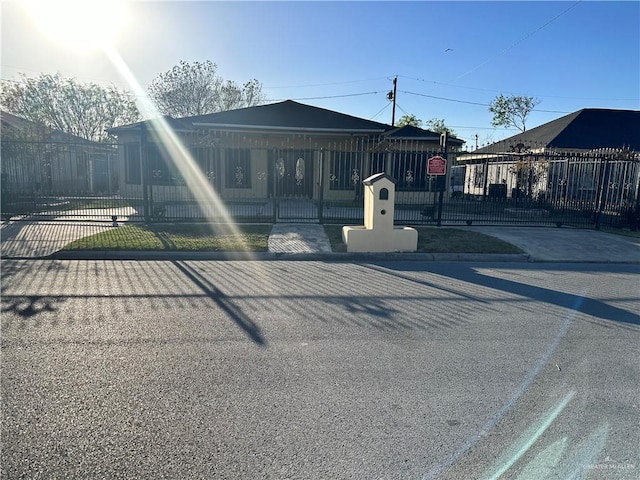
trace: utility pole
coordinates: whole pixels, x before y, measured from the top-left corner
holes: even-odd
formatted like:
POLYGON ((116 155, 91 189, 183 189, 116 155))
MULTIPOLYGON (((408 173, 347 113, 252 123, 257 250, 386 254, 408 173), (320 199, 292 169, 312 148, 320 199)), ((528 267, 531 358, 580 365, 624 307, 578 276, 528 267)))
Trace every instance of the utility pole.
POLYGON ((475 150, 479 149, 478 148, 478 134, 475 134, 475 150))
POLYGON ((394 77, 393 82, 393 90, 388 92, 387 97, 388 99, 393 101, 392 118, 391 126, 395 126, 395 119, 396 103, 397 81, 397 77, 394 77))

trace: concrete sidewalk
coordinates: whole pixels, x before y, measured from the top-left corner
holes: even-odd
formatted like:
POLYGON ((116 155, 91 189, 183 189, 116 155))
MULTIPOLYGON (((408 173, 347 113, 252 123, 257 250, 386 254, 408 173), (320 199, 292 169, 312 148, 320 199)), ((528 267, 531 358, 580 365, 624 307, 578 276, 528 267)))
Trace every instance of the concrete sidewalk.
POLYGON ((322 225, 318 224, 282 224, 278 223, 273 225, 268 244, 268 249, 269 253, 284 254, 311 253, 322 253, 326 254, 332 252, 331 245, 322 225))
MULTIPOLYGON (((504 240, 521 248, 528 255, 434 254, 378 254, 382 257, 400 259, 431 260, 470 260, 475 261, 486 260, 505 261, 570 262, 625 263, 640 263, 640 238, 621 236, 598 231, 566 228, 518 227, 460 227, 504 240)), ((3 222, 0 228, 0 249, 2 258, 42 258, 52 256, 60 258, 135 258, 180 257, 191 254, 195 258, 238 258, 238 254, 207 252, 59 252, 66 244, 77 239, 114 228, 110 223, 70 222, 33 222, 23 221, 3 222)), ((268 243, 269 254, 253 254, 251 258, 308 258, 317 257, 342 259, 372 257, 376 255, 333 254, 327 237, 321 224, 274 224, 268 243)))
POLYGON ((22 220, 3 222, 0 228, 0 253, 3 258, 37 258, 46 257, 57 252, 70 242, 88 236, 114 228, 110 223, 86 222, 43 221, 39 222, 22 220))

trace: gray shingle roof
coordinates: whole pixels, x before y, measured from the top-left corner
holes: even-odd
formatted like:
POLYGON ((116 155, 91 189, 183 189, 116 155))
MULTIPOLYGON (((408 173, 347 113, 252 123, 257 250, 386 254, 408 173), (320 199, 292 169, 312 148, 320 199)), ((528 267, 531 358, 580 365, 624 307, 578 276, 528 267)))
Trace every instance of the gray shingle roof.
POLYGON ((325 109, 299 103, 292 100, 222 112, 188 118, 193 125, 207 124, 231 127, 264 127, 286 129, 300 129, 321 131, 330 130, 360 131, 369 133, 382 132, 389 127, 384 124, 325 109))
POLYGON ((26 134, 38 135, 39 140, 43 140, 59 142, 71 142, 76 144, 101 145, 100 143, 58 130, 43 124, 37 123, 12 114, 4 111, 0 111, 0 117, 1 131, 8 132, 12 132, 26 134))
MULTIPOLYGON (((334 132, 341 133, 384 134, 390 138, 400 138, 439 141, 439 134, 412 126, 396 127, 330 110, 300 103, 290 100, 281 102, 232 110, 204 115, 176 119, 165 117, 170 126, 177 130, 187 130, 199 127, 208 127, 227 129, 240 129, 276 131, 334 132)), ((135 124, 109 129, 110 133, 117 134, 132 130, 137 130, 144 121, 135 124)), ((451 137, 451 144, 463 144, 461 140, 451 137)))
MULTIPOLYGON (((429 140, 439 142, 440 140, 440 134, 429 130, 423 129, 410 125, 406 125, 401 127, 386 127, 390 129, 384 134, 385 137, 393 139, 414 139, 429 140)), ((465 142, 453 136, 449 136, 448 143, 455 145, 461 145, 465 142)))
POLYGON ((473 153, 488 153, 500 151, 505 151, 505 146, 521 144, 535 148, 577 149, 586 150, 605 148, 619 148, 628 147, 634 150, 640 150, 640 111, 585 108, 501 141, 474 151, 473 153))

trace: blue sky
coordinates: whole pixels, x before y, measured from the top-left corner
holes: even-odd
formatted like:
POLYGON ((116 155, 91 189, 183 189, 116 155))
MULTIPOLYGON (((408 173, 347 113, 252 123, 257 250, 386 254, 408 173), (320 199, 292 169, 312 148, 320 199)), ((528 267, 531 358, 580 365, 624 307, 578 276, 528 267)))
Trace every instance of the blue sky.
MULTIPOLYGON (((391 104, 386 98, 394 76, 398 76, 397 117, 409 112, 424 120, 441 117, 473 148, 476 134, 480 145, 510 136, 517 132, 491 126, 491 115, 486 106, 498 93, 532 95, 542 101, 528 121, 528 129, 585 107, 640 109, 640 2, 598 2, 584 1, 560 2, 195 2, 187 1, 133 2, 127 5, 127 22, 116 41, 116 47, 142 85, 147 87, 156 75, 169 69, 180 61, 215 61, 222 77, 240 82, 255 78, 261 81, 268 100, 296 99, 305 103, 387 123, 391 122, 391 104)), ((124 81, 102 52, 80 52, 47 38, 36 27, 19 1, 2 2, 2 79, 16 79, 18 71, 34 77, 40 73, 54 73, 127 89, 124 81)))

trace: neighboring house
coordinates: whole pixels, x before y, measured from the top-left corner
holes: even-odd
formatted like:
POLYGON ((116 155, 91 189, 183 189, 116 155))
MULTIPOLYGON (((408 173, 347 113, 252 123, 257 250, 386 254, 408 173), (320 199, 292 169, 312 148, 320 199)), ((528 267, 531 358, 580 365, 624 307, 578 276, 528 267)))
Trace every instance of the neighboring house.
MULTIPOLYGON (((257 199, 271 197, 320 199, 331 201, 352 201, 362 193, 362 180, 375 173, 386 173, 398 180, 397 197, 399 202, 417 203, 416 193, 426 197, 431 181, 426 174, 426 160, 439 150, 440 134, 414 127, 396 127, 288 100, 282 102, 180 119, 164 118, 172 130, 180 137, 203 174, 223 198, 257 199)), ((189 192, 182 178, 184 171, 163 149, 159 133, 153 122, 147 121, 111 129, 109 133, 117 135, 120 153, 122 186, 127 189, 128 195, 140 196, 145 183, 152 185, 154 198, 186 199, 198 196, 198 192, 189 192)), ((452 136, 447 144, 457 150, 464 142, 452 136)))
POLYGON ((0 133, 2 161, 2 187, 13 194, 22 195, 30 195, 34 194, 51 195, 87 193, 109 193, 117 188, 117 170, 113 165, 117 153, 112 146, 91 141, 53 129, 2 111, 0 115, 1 126, 0 133))
MULTIPOLYGON (((640 152, 640 111, 586 108, 488 146, 457 157, 458 165, 465 165, 464 194, 480 196, 484 195, 513 197, 517 192, 535 196, 540 194, 569 196, 574 199, 586 198, 595 193, 599 179, 601 161, 597 155, 607 155, 609 159, 617 153, 640 152)), ((618 194, 629 196, 631 190, 637 189, 637 167, 631 173, 628 167, 631 163, 620 162, 618 170, 607 173, 610 178, 620 176, 622 187, 616 184, 615 188, 626 187, 628 191, 618 194)))

